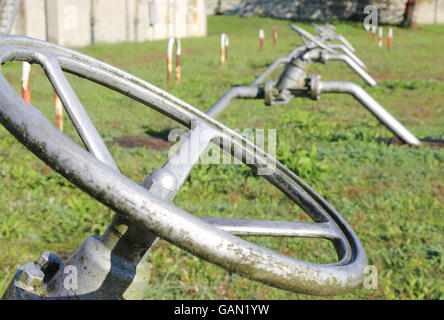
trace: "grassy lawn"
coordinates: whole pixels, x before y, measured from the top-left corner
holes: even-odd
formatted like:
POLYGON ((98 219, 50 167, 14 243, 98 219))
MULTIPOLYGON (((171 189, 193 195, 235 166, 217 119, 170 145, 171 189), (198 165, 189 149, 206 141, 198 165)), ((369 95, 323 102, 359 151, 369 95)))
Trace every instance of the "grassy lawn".
MULTIPOLYGON (((350 96, 329 94, 316 101, 298 98, 287 105, 268 107, 261 101, 236 100, 218 119, 231 128, 277 129, 277 158, 308 182, 340 212, 357 234, 365 248, 369 261, 378 271, 378 288, 374 290, 360 288, 336 299, 444 299, 444 149, 428 144, 417 147, 377 142, 394 136, 350 96)), ((287 21, 262 18, 215 17, 208 17, 208 37, 182 39, 182 83, 166 85, 166 40, 140 43, 99 44, 79 50, 140 77, 205 111, 232 85, 248 85, 275 59, 285 55, 301 42, 287 21), (230 41, 230 62, 224 67, 219 66, 219 37, 221 32, 228 33, 230 41), (262 27, 266 32, 265 50, 259 53, 258 31, 262 27), (271 32, 275 24, 279 33, 278 46, 272 47, 271 32)), ((67 256, 89 236, 103 233, 114 213, 89 197, 56 173, 46 169, 44 164, 0 127, 0 293, 4 290, 19 266, 37 259, 44 250, 67 256)), ((358 83, 419 138, 444 139, 444 25, 420 26, 412 32, 394 28, 393 51, 389 52, 367 38, 360 23, 336 22, 337 29, 356 47, 358 56, 368 65, 368 71, 380 84, 380 88, 370 88, 340 61, 313 65, 311 72, 321 74, 324 80, 349 80, 358 83)), ((263 179, 255 177, 243 166, 197 165, 174 201, 175 205, 197 216, 211 216, 309 221, 305 214, 263 179)), ((77 77, 66 75, 124 174, 139 184, 146 174, 162 166, 167 160, 167 148, 126 147, 114 142, 126 136, 147 137, 166 137, 169 131, 181 126, 164 116, 124 96, 77 77)), ((319 299, 277 289, 240 277, 193 256, 164 241, 158 241, 150 259, 153 266, 151 283, 145 294, 145 299, 319 299)), ((331 245, 322 240, 256 238, 251 240, 293 257, 322 263, 331 262, 335 255, 331 245)), ((36 65, 32 70, 32 103, 53 121, 53 91, 42 70, 36 65)), ((8 63, 1 69, 13 86, 20 91, 20 63, 8 63)), ((65 114, 65 133, 76 141, 80 140, 65 114)), ((299 24, 313 32, 308 23, 299 24)))

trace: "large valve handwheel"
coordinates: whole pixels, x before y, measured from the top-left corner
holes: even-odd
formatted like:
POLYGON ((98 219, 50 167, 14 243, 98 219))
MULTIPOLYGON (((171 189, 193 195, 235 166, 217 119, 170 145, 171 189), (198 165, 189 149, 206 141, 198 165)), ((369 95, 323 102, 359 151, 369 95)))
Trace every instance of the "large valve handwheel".
MULTIPOLYGON (((233 272, 278 288, 310 294, 331 295, 344 293, 362 284, 367 260, 363 247, 352 229, 332 207, 307 184, 287 168, 253 144, 220 123, 188 104, 149 83, 109 65, 77 52, 46 42, 23 37, 0 36, 0 60, 1 64, 14 60, 40 64, 61 100, 89 153, 58 130, 34 107, 22 100, 0 73, 0 122, 25 146, 60 174, 99 201, 131 221, 162 238, 202 258, 233 272), (63 71, 91 80, 128 96, 156 110, 190 128, 187 141, 198 141, 198 145, 190 146, 195 152, 189 154, 194 161, 211 141, 245 163, 247 159, 255 159, 249 166, 266 173, 264 177, 283 192, 313 219, 314 223, 196 217, 175 206, 171 202, 156 195, 121 174, 80 102, 64 76, 63 71), (322 238, 332 242, 337 252, 338 262, 331 264, 317 264, 294 259, 242 239, 240 235, 254 235, 322 238)), ((160 171, 174 174, 173 184, 178 191, 195 163, 188 164, 179 161, 178 151, 186 147, 184 142, 160 171)))
POLYGON ((298 33, 304 43, 307 47, 312 47, 313 45, 320 48, 332 53, 336 53, 336 51, 331 48, 326 44, 319 40, 314 36, 305 30, 293 24, 290 25, 290 26, 292 30, 298 33))

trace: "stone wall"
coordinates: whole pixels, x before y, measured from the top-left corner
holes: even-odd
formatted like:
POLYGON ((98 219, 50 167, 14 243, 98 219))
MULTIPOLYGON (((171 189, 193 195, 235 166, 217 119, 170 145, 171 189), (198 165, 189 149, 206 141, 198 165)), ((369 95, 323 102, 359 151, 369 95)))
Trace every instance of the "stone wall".
MULTIPOLYGON (((375 5, 378 9, 379 19, 380 23, 398 23, 402 21, 407 0, 206 0, 207 10, 208 15, 220 14, 246 16, 261 16, 288 19, 321 20, 340 19, 350 19, 363 20, 364 16, 363 10, 366 5, 371 4, 375 5)), ((437 23, 434 20, 444 19, 444 0, 426 0, 416 6, 414 18, 419 23, 437 23)))

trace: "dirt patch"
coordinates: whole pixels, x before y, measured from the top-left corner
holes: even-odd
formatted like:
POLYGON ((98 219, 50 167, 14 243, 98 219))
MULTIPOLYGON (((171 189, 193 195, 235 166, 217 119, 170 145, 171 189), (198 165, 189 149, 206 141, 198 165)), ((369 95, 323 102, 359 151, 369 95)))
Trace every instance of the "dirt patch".
POLYGON ((435 139, 425 138, 424 139, 420 139, 422 143, 423 143, 431 147, 436 148, 444 148, 444 140, 439 139, 435 139))
POLYGON ((108 145, 118 145, 125 148, 145 147, 149 149, 158 150, 166 150, 171 147, 171 143, 164 137, 142 136, 124 136, 117 138, 115 138, 108 143, 108 145))
MULTIPOLYGON (((430 146, 428 147, 435 148, 444 148, 444 140, 439 139, 435 139, 425 138, 424 139, 420 139, 423 145, 430 146)), ((392 145, 399 146, 407 144, 405 143, 401 140, 397 138, 378 138, 377 141, 379 143, 384 143, 388 145, 392 145)))
POLYGON ((417 71, 419 72, 413 72, 407 76, 406 76, 401 79, 397 73, 391 73, 383 72, 374 74, 373 76, 375 80, 380 82, 385 81, 393 81, 411 79, 416 79, 414 78, 425 80, 429 80, 444 81, 444 73, 433 74, 417 71))

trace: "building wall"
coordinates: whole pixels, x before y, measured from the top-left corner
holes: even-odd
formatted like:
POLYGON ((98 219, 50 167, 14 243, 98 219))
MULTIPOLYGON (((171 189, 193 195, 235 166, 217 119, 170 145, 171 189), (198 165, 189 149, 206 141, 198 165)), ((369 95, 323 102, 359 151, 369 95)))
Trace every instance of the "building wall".
POLYGON ((72 46, 76 47, 88 45, 97 42, 103 42, 112 43, 126 41, 140 41, 164 39, 171 37, 177 37, 206 36, 206 13, 205 0, 23 0, 13 25, 12 34, 24 35, 53 42, 65 46, 72 46))
POLYGON ((415 8, 414 15, 414 21, 419 24, 424 23, 424 24, 433 23, 444 23, 444 0, 430 0, 426 1, 423 1, 420 5, 415 8))
MULTIPOLYGON (((207 0, 207 14, 211 15, 216 14, 221 14, 245 16, 266 16, 287 19, 292 18, 296 19, 317 20, 342 19, 363 19, 364 15, 363 11, 365 6, 369 4, 375 5, 378 9, 379 21, 383 23, 398 23, 402 21, 407 0, 207 0)), ((423 0, 415 7, 414 20, 417 23, 439 23, 443 21, 444 17, 444 0, 423 0)))
POLYGON ((46 40, 46 27, 44 23, 41 23, 41 21, 45 21, 45 5, 43 1, 33 0, 22 0, 22 5, 19 7, 15 21, 12 28, 11 33, 14 34, 26 35, 30 37, 37 38, 42 40, 46 40), (17 19, 21 21, 20 23, 17 23, 17 19))

